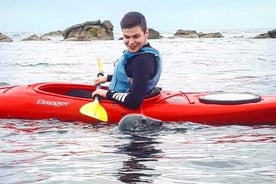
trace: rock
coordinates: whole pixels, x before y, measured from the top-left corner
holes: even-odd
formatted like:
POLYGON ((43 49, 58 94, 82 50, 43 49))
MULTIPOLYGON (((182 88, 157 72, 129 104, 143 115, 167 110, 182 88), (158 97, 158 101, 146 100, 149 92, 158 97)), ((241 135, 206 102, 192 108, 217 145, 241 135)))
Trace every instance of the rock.
POLYGON ((1 33, 0 34, 0 42, 12 42, 13 40, 9 37, 8 36, 1 33))
POLYGON ((260 34, 254 37, 254 38, 259 39, 269 38, 271 37, 267 34, 269 33, 263 33, 261 34, 260 34))
POLYGON ((197 32, 193 30, 185 30, 179 29, 179 31, 178 29, 174 35, 177 36, 183 36, 193 34, 197 34, 197 32))
POLYGON ((159 32, 151 28, 149 28, 149 39, 158 39, 162 38, 159 32))
POLYGON ((258 35, 252 38, 260 39, 271 38, 276 38, 276 29, 272 30, 267 32, 268 33, 263 33, 258 35))
POLYGON ((106 20, 103 22, 102 22, 99 20, 95 21, 88 21, 81 24, 77 24, 70 27, 64 30, 62 35, 66 41, 82 41, 101 40, 114 40, 113 27, 112 23, 110 21, 106 20))
POLYGON ((199 35, 200 38, 223 38, 222 34, 218 32, 214 32, 216 33, 208 33, 204 34, 204 33, 199 35))
POLYGON ((32 35, 24 39, 21 40, 24 41, 46 41, 51 39, 48 38, 44 38, 40 37, 35 34, 32 35))
POLYGON ((270 31, 268 31, 268 35, 272 38, 276 38, 276 29, 270 31))
POLYGON ((218 32, 212 33, 203 33, 201 32, 197 33, 196 31, 192 30, 184 30, 181 29, 177 30, 175 34, 174 35, 174 36, 184 38, 223 38, 222 34, 218 32))
POLYGON ((186 38, 199 38, 199 35, 196 33, 193 33, 189 34, 185 34, 177 35, 177 37, 186 38))

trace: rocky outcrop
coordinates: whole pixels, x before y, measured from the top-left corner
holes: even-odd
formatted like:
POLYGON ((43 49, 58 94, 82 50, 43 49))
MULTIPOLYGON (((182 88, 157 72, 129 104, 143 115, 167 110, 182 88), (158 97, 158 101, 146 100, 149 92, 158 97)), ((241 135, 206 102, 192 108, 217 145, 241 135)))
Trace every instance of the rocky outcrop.
POLYGON ((9 37, 8 36, 1 33, 0 34, 0 42, 12 42, 13 40, 9 37))
POLYGON ((158 39, 162 38, 159 32, 151 28, 149 28, 149 39, 158 39))
POLYGON ((189 37, 193 38, 198 37, 196 38, 200 37, 198 36, 196 31, 192 30, 185 30, 179 29, 179 31, 178 29, 174 35, 176 36, 183 37, 191 38, 189 37))
POLYGON ((178 29, 174 35, 175 37, 188 38, 223 38, 223 35, 222 34, 218 32, 212 33, 205 33, 199 32, 199 33, 193 30, 185 30, 179 29, 179 31, 178 29))
POLYGON ((21 40, 24 41, 47 41, 51 39, 47 38, 39 37, 38 35, 34 34, 24 39, 21 40))
POLYGON ((263 33, 258 35, 255 37, 253 37, 258 39, 271 38, 276 38, 276 29, 272 30, 267 32, 268 33, 263 33))
POLYGON ((222 34, 218 32, 210 33, 203 33, 202 32, 198 33, 199 37, 202 38, 223 38, 223 35, 222 34))
POLYGON ((95 21, 88 21, 84 23, 74 25, 64 30, 63 33, 64 40, 69 41, 82 41, 101 40, 114 40, 113 27, 112 23, 108 20, 106 20, 102 22, 99 20, 95 21))
POLYGON ((276 29, 270 31, 268 31, 268 35, 272 38, 276 38, 276 29))

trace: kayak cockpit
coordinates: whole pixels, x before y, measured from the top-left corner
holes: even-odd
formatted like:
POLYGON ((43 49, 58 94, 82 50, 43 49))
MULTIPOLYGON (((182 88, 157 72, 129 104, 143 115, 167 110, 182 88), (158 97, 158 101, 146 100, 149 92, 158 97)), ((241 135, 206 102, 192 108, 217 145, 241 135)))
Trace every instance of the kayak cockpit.
POLYGON ((67 96, 83 98, 92 98, 91 96, 92 92, 96 89, 96 87, 91 85, 79 84, 55 83, 44 83, 46 84, 41 84, 34 87, 34 90, 38 93, 57 96, 63 95, 61 96, 67 96))
MULTIPOLYGON (((96 87, 92 85, 80 84, 60 83, 43 83, 35 86, 34 89, 36 92, 43 94, 52 95, 63 95, 72 97, 87 98, 92 98, 92 93, 96 88, 96 87)), ((151 98, 159 95, 162 89, 158 87, 156 87, 150 92, 146 98, 151 98)), ((102 86, 103 89, 108 89, 108 87, 106 86, 102 86)))

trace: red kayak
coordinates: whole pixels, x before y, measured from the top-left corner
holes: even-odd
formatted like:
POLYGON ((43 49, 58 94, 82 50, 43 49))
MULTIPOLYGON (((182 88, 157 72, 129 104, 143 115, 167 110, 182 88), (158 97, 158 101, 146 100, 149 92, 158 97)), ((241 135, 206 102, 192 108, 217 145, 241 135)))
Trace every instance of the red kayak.
MULTIPOLYGON (((99 103, 107 111, 109 123, 118 123, 123 116, 132 113, 138 113, 167 122, 182 122, 187 121, 204 124, 213 125, 276 125, 276 96, 261 96, 252 94, 200 93, 187 93, 179 91, 161 91, 153 97, 145 99, 140 108, 135 110, 129 109, 110 101, 102 99, 99 103)), ((4 119, 9 118, 18 119, 49 119, 54 118, 63 121, 79 121, 89 123, 99 123, 99 120, 87 116, 80 113, 80 108, 87 103, 92 102, 91 93, 96 87, 91 85, 64 83, 35 83, 35 84, 16 86, 8 86, 0 87, 0 118, 4 119)))

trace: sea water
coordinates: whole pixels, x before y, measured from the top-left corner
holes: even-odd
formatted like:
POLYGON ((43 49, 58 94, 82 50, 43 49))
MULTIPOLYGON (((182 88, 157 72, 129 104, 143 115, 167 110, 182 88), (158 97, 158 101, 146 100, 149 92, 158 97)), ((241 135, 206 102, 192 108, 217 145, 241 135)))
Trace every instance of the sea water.
MULTIPOLYGON (((249 183, 273 183, 276 179, 276 131, 275 126, 240 126, 236 125, 217 127, 196 124, 192 122, 186 122, 166 124, 161 131, 157 132, 137 135, 128 135, 120 133, 115 125, 102 124, 96 125, 91 125, 78 122, 61 122, 54 119, 36 121, 32 120, 0 119, 0 183, 159 183, 249 183)), ((171 33, 163 33, 164 37, 158 40, 150 40, 150 44, 161 52, 163 57, 163 71, 159 86, 166 90, 179 90, 187 92, 196 91, 205 91, 248 92, 258 94, 276 94, 276 39, 253 39, 253 37, 268 30, 222 30, 224 38, 208 39, 195 39, 173 38, 171 33)), ((81 42, 71 42, 63 41, 59 38, 54 38, 50 41, 20 41, 30 33, 6 33, 15 40, 9 43, 0 43, 0 85, 14 85, 27 84, 35 82, 61 82, 90 83, 96 77, 98 70, 96 57, 101 57, 104 64, 105 75, 113 72, 114 63, 120 56, 125 47, 121 40, 81 42)))

